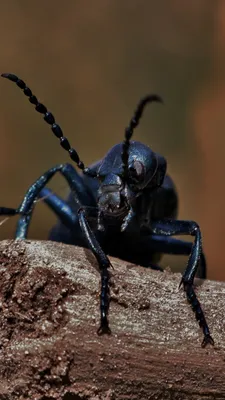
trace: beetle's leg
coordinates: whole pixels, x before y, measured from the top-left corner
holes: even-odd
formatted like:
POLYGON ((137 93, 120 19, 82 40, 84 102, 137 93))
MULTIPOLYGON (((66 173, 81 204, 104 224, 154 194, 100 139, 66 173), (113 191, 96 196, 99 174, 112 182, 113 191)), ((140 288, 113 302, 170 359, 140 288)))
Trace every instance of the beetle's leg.
MULTIPOLYGON (((75 208, 73 203, 70 207, 71 199, 73 193, 71 191, 69 197, 66 201, 64 200, 54 193, 48 188, 44 188, 40 193, 40 200, 42 197, 44 202, 49 205, 50 209, 53 211, 60 220, 51 230, 49 236, 49 240, 55 241, 59 241, 64 243, 77 245, 83 247, 84 247, 84 243, 83 236, 80 231, 80 227, 78 215, 78 211, 81 206, 81 204, 77 198, 75 205, 78 206, 75 211, 71 211, 75 208)), ((85 208, 88 208, 89 214, 92 210, 95 220, 97 213, 95 204, 92 206, 85 206, 85 208)), ((87 198, 85 204, 89 204, 90 200, 87 198)), ((84 191, 86 188, 84 185, 84 191)))
MULTIPOLYGON (((88 246, 94 254, 98 262, 100 270, 101 276, 101 287, 100 302, 101 322, 100 326, 98 330, 98 334, 107 333, 112 333, 108 325, 108 321, 107 317, 109 306, 109 279, 108 268, 110 264, 109 260, 101 248, 98 242, 87 221, 86 213, 89 217, 89 215, 94 212, 96 218, 97 211, 96 208, 90 207, 81 207, 78 211, 78 217, 81 229, 86 240, 88 246)), ((52 205, 55 207, 61 199, 55 196, 54 200, 57 203, 52 205)), ((49 190, 50 189, 44 189, 41 193, 48 196, 49 190)), ((52 200, 50 196, 46 198, 52 203, 52 200)), ((75 218, 77 218, 77 214, 75 214, 75 218)), ((70 217, 68 223, 70 223, 70 217)), ((60 207, 61 209, 61 202, 60 207)))
POLYGON ((96 258, 98 262, 101 276, 101 284, 100 303, 100 307, 101 319, 100 326, 98 330, 98 334, 106 333, 110 334, 111 332, 108 323, 108 318, 107 318, 109 307, 109 297, 110 293, 109 288, 109 274, 108 269, 111 265, 108 258, 100 246, 95 236, 88 223, 86 214, 89 210, 81 207, 78 211, 78 215, 81 229, 87 242, 88 246, 92 251, 96 258))
MULTIPOLYGON (((192 249, 193 243, 187 241, 181 240, 166 236, 163 236, 151 235, 150 244, 151 249, 152 247, 152 251, 154 251, 157 253, 169 254, 174 255, 190 255, 192 249)), ((206 279, 207 271, 206 262, 205 257, 203 252, 201 252, 198 267, 198 277, 202 279, 206 279)))
MULTIPOLYGON (((86 187, 82 179, 82 178, 70 164, 61 164, 52 168, 47 171, 34 182, 27 191, 21 204, 18 208, 18 213, 22 215, 18 222, 17 226, 16 235, 16 239, 25 239, 27 236, 28 228, 30 223, 35 202, 36 198, 38 198, 41 192, 48 182, 54 176, 56 172, 60 172, 64 176, 68 183, 74 195, 74 199, 78 204, 78 206, 84 202, 88 205, 93 202, 90 194, 85 191, 86 187)), ((67 208, 63 212, 63 210, 58 209, 57 213, 60 218, 63 219, 63 222, 67 222, 67 226, 73 224, 77 216, 73 212, 67 204, 67 208)), ((53 203, 56 211, 57 207, 56 203, 53 203)))
POLYGON ((71 207, 69 205, 66 200, 63 199, 59 196, 54 193, 51 189, 47 188, 43 188, 40 193, 39 195, 39 199, 44 201, 49 207, 56 215, 63 224, 69 229, 75 228, 74 227, 77 221, 78 224, 78 217, 76 213, 72 211, 71 207))
POLYGON ((5 207, 0 207, 0 215, 11 216, 13 216, 17 214, 18 213, 17 209, 5 207))
MULTIPOLYGON (((68 164, 59 165, 50 169, 44 174, 29 188, 19 209, 19 211, 22 215, 18 223, 16 238, 25 239, 27 235, 28 226, 30 221, 35 200, 40 194, 44 195, 49 194, 42 189, 54 175, 56 172, 60 172, 66 179, 75 196, 75 200, 79 206, 78 216, 80 225, 85 238, 88 244, 98 261, 101 274, 101 291, 100 300, 101 322, 100 328, 98 329, 98 333, 110 333, 107 316, 109 307, 109 276, 108 269, 110 263, 108 258, 103 251, 89 226, 85 213, 85 209, 81 207, 81 200, 83 200, 87 203, 87 199, 90 204, 93 199, 88 199, 82 189, 85 185, 79 180, 83 180, 76 172, 72 166, 68 164)), ((71 225, 76 216, 71 214, 72 210, 69 210, 69 214, 64 212, 64 217, 69 218, 71 225)), ((60 199, 56 197, 52 202, 53 208, 57 208, 56 205, 60 199)), ((86 210, 90 212, 90 208, 88 206, 86 210)))
POLYGON ((1 225, 5 222, 12 216, 14 216, 18 214, 18 210, 13 208, 4 207, 0 207, 0 216, 4 216, 7 218, 4 218, 4 219, 0 221, 0 225, 1 225))
POLYGON ((176 235, 189 235, 194 236, 194 240, 188 261, 187 266, 182 277, 181 284, 183 284, 187 297, 188 302, 190 303, 192 308, 195 313, 196 318, 199 324, 203 331, 204 337, 202 344, 202 347, 206 347, 207 343, 215 344, 212 338, 202 309, 199 300, 198 300, 193 287, 193 281, 197 270, 200 257, 202 249, 202 243, 201 232, 199 227, 196 222, 191 221, 163 220, 161 221, 153 222, 151 226, 152 232, 157 235, 169 236, 176 235))

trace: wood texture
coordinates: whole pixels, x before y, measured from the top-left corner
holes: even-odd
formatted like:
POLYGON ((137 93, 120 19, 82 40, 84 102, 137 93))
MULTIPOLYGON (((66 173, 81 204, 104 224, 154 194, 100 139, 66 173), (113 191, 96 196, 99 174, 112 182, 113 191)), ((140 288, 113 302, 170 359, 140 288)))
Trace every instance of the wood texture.
POLYGON ((225 306, 225 283, 212 281, 198 282, 197 293, 203 307, 215 344, 201 349, 202 333, 182 289, 178 289, 181 275, 166 271, 162 273, 146 269, 112 258, 111 281, 111 299, 109 317, 112 334, 100 336, 96 334, 99 323, 99 294, 100 282, 97 264, 91 253, 84 249, 52 242, 18 241, 2 241, 0 247, 0 399, 40 399, 45 400, 58 399, 69 400, 90 399, 94 400, 131 399, 225 399, 225 328, 224 324, 225 306))

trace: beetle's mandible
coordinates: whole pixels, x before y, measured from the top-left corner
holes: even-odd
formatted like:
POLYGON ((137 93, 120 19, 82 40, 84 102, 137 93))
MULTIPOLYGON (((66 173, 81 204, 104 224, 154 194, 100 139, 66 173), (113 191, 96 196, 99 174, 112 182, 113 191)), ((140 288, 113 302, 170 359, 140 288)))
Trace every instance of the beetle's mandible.
POLYGON ((150 102, 163 102, 158 95, 148 95, 141 100, 128 126, 125 130, 125 138, 123 142, 116 145, 108 152, 104 158, 89 167, 85 167, 78 154, 71 146, 51 112, 42 104, 22 80, 13 74, 5 73, 1 76, 14 82, 24 93, 50 126, 54 134, 59 140, 61 145, 68 153, 82 173, 78 174, 71 164, 59 164, 42 174, 28 189, 21 204, 16 209, 5 207, 0 207, 0 215, 19 215, 15 239, 26 239, 36 199, 43 197, 45 202, 55 213, 60 220, 50 233, 50 239, 76 245, 90 248, 97 260, 99 267, 101 279, 100 308, 100 325, 98 329, 98 334, 111 332, 108 320, 108 315, 110 298, 109 283, 109 271, 110 263, 107 254, 135 263, 144 267, 150 267, 161 270, 158 263, 163 254, 181 254, 189 256, 186 268, 182 277, 181 284, 184 288, 188 300, 203 332, 202 348, 213 341, 203 311, 195 293, 193 283, 198 267, 202 278, 206 278, 206 266, 205 259, 202 249, 202 240, 200 228, 196 222, 177 220, 178 202, 176 190, 172 180, 166 173, 167 164, 164 157, 154 152, 147 145, 131 140, 134 128, 138 125, 145 106, 150 102), (71 191, 69 197, 66 201, 62 199, 45 187, 56 172, 60 172, 69 184, 71 191), (194 239, 194 243, 171 238, 175 235, 191 235, 194 239))

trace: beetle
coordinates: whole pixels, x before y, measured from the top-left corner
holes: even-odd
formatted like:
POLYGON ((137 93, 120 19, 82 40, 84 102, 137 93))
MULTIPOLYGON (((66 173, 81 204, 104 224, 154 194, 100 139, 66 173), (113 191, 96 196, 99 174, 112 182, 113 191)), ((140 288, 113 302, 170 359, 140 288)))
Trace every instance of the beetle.
POLYGON ((187 265, 181 280, 185 293, 203 333, 202 348, 209 344, 214 344, 200 303, 196 295, 193 284, 196 273, 199 267, 201 278, 206 278, 206 263, 202 248, 202 238, 200 228, 196 222, 177 220, 178 206, 178 198, 175 186, 170 176, 166 174, 167 166, 166 159, 152 150, 146 145, 140 142, 132 140, 133 131, 138 125, 144 109, 148 102, 163 102, 159 95, 148 95, 140 100, 132 118, 125 131, 125 137, 123 141, 110 149, 104 158, 89 167, 85 167, 76 150, 71 147, 61 128, 55 121, 53 114, 40 102, 23 80, 11 73, 5 73, 1 76, 14 82, 24 93, 50 126, 53 133, 58 138, 63 149, 67 150, 70 157, 81 171, 80 175, 71 164, 60 164, 48 170, 35 181, 27 191, 21 204, 16 209, 5 207, 0 207, 0 215, 19 215, 15 237, 17 239, 26 239, 36 199, 41 197, 58 217, 58 224, 52 228, 49 238, 53 240, 90 248, 98 262, 101 279, 100 308, 100 325, 97 334, 111 333, 108 320, 108 316, 110 297, 109 283, 110 278, 109 269, 111 265, 107 254, 132 262, 144 267, 151 267, 162 271, 158 263, 164 253, 189 255, 187 265), (67 181, 71 191, 66 201, 50 191, 46 186, 49 181, 57 172, 61 173, 67 181), (189 235, 194 237, 194 243, 173 238, 174 235, 189 235))

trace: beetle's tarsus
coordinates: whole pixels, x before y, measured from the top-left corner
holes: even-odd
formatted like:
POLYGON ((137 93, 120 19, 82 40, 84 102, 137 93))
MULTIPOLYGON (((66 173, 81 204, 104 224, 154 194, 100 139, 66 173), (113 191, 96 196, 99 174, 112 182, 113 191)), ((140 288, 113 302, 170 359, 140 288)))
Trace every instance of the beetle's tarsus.
POLYGON ((205 348, 208 344, 212 344, 210 345, 214 346, 214 341, 210 334, 206 334, 208 335, 205 335, 201 345, 202 348, 205 348))
POLYGON ((97 334, 100 336, 104 334, 112 335, 110 334, 112 333, 110 328, 109 327, 107 318, 102 321, 100 326, 97 331, 97 334))

